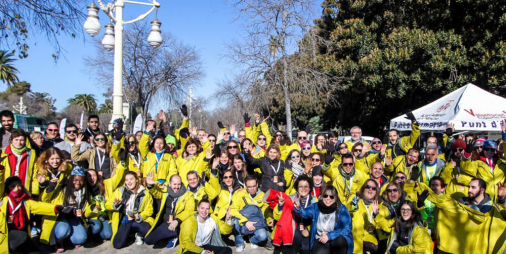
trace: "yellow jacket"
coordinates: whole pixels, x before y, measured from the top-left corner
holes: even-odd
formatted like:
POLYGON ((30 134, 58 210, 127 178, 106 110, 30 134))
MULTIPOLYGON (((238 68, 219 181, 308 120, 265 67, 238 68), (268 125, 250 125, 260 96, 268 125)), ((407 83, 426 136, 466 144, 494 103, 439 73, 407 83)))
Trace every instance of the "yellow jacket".
MULTIPOLYGON (((396 253, 401 254, 413 254, 417 253, 424 254, 433 254, 432 244, 433 246, 432 241, 430 236, 426 228, 420 225, 415 225, 411 231, 409 235, 409 245, 399 247, 396 251, 396 253)), ((389 253, 391 245, 393 244, 393 240, 396 239, 397 235, 393 229, 388 241, 387 247, 388 245, 387 253, 389 253)))
MULTIPOLYGON (((58 179, 58 183, 56 187, 57 188, 63 183, 67 180, 71 173, 73 168, 72 164, 68 163, 64 171, 61 171, 59 176, 58 179)), ((48 183, 51 179, 51 177, 50 175, 46 175, 46 180, 48 183)), ((40 167, 38 167, 37 172, 40 173, 42 172, 40 167)))
MULTIPOLYGON (((27 148, 27 168, 25 178, 25 182, 24 187, 33 195, 39 195, 39 183, 36 177, 37 172, 36 159, 36 155, 35 150, 27 148)), ((11 169, 8 157, 1 162, 1 165, 5 168, 2 170, 4 175, 0 180, 0 198, 4 197, 4 182, 11 174, 12 169, 11 169)), ((6 153, 6 150, 4 150, 1 157, 9 156, 10 153, 6 153)))
POLYGON ((378 229, 379 234, 378 236, 379 240, 383 240, 388 239, 388 236, 392 230, 395 222, 395 214, 391 215, 390 211, 385 203, 386 202, 384 202, 379 205, 379 212, 377 216, 374 219, 379 230, 378 229))
MULTIPOLYGON (((195 209, 197 208, 197 204, 201 201, 205 194, 206 195, 208 196, 208 200, 211 202, 217 197, 219 192, 212 186, 215 185, 219 185, 219 181, 218 178, 212 177, 211 179, 202 186, 202 184, 199 188, 196 193, 192 193, 195 200, 195 209)), ((212 206, 211 208, 211 214, 212 212, 212 206)))
MULTIPOLYGON (((195 204, 195 200, 191 192, 188 191, 180 197, 175 206, 174 211, 174 219, 177 219, 183 222, 187 219, 194 214, 195 204)), ((159 223, 167 223, 162 221, 164 217, 162 215, 165 209, 165 204, 167 199, 168 193, 165 192, 161 201, 161 204, 158 212, 150 230, 146 235, 146 237, 152 232, 159 223)))
MULTIPOLYGON (((196 236, 198 229, 198 225, 196 216, 199 215, 190 216, 190 217, 182 223, 180 233, 179 235, 180 245, 175 254, 183 254, 188 252, 197 253, 201 253, 204 249, 197 245, 196 244, 196 236)), ((218 226, 214 218, 207 218, 213 220, 216 225, 216 227, 211 238, 210 245, 215 246, 226 247, 225 243, 223 242, 219 233, 218 226)))
POLYGON ((246 204, 255 205, 262 209, 264 214, 264 218, 267 218, 266 213, 269 207, 268 204, 263 202, 264 192, 258 191, 257 195, 252 199, 247 190, 242 189, 235 192, 232 197, 231 211, 231 215, 235 217, 239 220, 240 225, 242 226, 249 220, 240 213, 246 204))
MULTIPOLYGON (((202 173, 206 171, 206 167, 208 164, 208 162, 205 162, 204 159, 206 155, 206 150, 209 146, 209 142, 203 143, 203 151, 197 156, 192 157, 188 160, 183 158, 182 154, 178 157, 175 160, 177 171, 182 180, 182 183, 186 186, 188 186, 187 177, 187 173, 191 171, 197 171, 200 177, 202 173)), ((173 175, 169 174, 169 177, 173 175)))
MULTIPOLYGON (((32 214, 42 215, 55 216, 55 205, 42 202, 38 202, 33 200, 25 200, 25 207, 27 214, 27 221, 25 222, 27 226, 27 233, 30 234, 30 220, 32 214)), ((8 201, 8 197, 3 197, 0 201, 0 253, 9 253, 8 226, 7 221, 8 201)))
POLYGON ((359 170, 355 170, 355 174, 350 180, 346 180, 340 173, 337 177, 336 176, 333 182, 333 186, 337 189, 338 195, 342 203, 348 207, 352 200, 356 195, 356 194, 360 189, 367 179, 369 179, 369 175, 366 174, 359 170))
POLYGON ((378 226, 375 221, 373 217, 373 211, 371 206, 367 206, 361 198, 358 203, 358 208, 356 211, 350 210, 350 214, 352 218, 352 232, 354 244, 354 249, 353 253, 363 253, 363 242, 370 242, 378 246, 378 240, 376 236, 378 230, 378 226), (372 225, 375 229, 372 234, 368 232, 369 228, 372 225))
POLYGON ((370 153, 365 156, 366 157, 359 158, 355 158, 355 167, 356 169, 361 171, 364 173, 369 174, 370 170, 372 166, 375 162, 381 162, 380 154, 378 153, 370 153))
POLYGON ((218 225, 221 234, 226 235, 231 234, 233 229, 233 225, 229 225, 226 221, 226 215, 229 208, 232 202, 232 198, 234 193, 242 189, 243 188, 239 185, 234 186, 232 194, 227 188, 222 188, 218 184, 219 195, 218 193, 216 205, 211 215, 218 225))
MULTIPOLYGON (((349 151, 352 151, 353 145, 358 142, 353 143, 351 139, 349 140, 344 142, 347 146, 349 151)), ((364 141, 362 137, 360 141, 357 141, 363 144, 364 145, 369 143, 365 140, 364 141)))
POLYGON ((417 140, 420 135, 420 127, 417 125, 411 124, 412 131, 411 132, 409 136, 405 136, 399 139, 395 145, 388 144, 386 148, 386 155, 390 156, 393 158, 395 158, 402 155, 399 154, 394 154, 393 149, 394 151, 393 146, 399 146, 404 153, 407 153, 409 149, 413 148, 413 147, 417 140))
MULTIPOLYGON (((504 182, 506 178, 505 174, 506 170, 506 163, 503 159, 499 159, 496 164, 493 171, 490 168, 486 163, 480 160, 473 161, 469 160, 462 160, 460 166, 463 172, 467 173, 468 175, 475 176, 482 179, 487 183, 487 187, 486 191, 490 196, 492 200, 496 201, 497 199, 498 183, 504 182)), ((459 178, 462 176, 460 174, 459 178)))
MULTIPOLYGON (((111 240, 111 245, 119 227, 120 219, 120 211, 118 211, 114 204, 115 199, 121 200, 123 198, 123 194, 127 187, 122 186, 114 191, 113 197, 108 199, 106 203, 106 209, 112 212, 111 220, 110 221, 113 233, 111 240)), ((143 221, 149 223, 152 227, 155 220, 151 217, 153 213, 153 199, 151 195, 147 189, 143 189, 144 195, 138 209, 140 217, 141 217, 139 223, 143 221)))

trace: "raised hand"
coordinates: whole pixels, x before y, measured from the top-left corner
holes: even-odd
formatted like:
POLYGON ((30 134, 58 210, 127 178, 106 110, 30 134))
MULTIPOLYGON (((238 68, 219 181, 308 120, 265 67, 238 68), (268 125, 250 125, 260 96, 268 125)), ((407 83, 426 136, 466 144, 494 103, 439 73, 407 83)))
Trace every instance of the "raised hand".
POLYGON ((381 156, 385 156, 386 150, 386 146, 382 145, 381 149, 380 150, 380 154, 381 156))
POLYGON ((283 196, 283 195, 278 193, 278 194, 275 195, 278 197, 278 206, 281 207, 284 205, 285 201, 284 197, 283 196))
POLYGON ((213 161, 212 167, 213 169, 217 169, 217 168, 219 164, 219 158, 214 158, 213 161))
POLYGON ((262 122, 266 122, 269 118, 270 120, 270 115, 267 116, 267 117, 262 120, 262 122))
POLYGON ((392 163, 392 157, 388 155, 386 156, 385 157, 385 164, 386 166, 390 166, 392 163))
POLYGON ((224 133, 223 131, 219 131, 218 135, 216 139, 217 139, 216 142, 216 144, 219 144, 224 138, 224 133))
POLYGON ((206 159, 208 159, 208 160, 212 158, 213 154, 211 149, 207 149, 206 152, 206 159))
POLYGON ((82 143, 83 138, 84 140, 84 136, 83 134, 79 134, 76 138, 75 141, 75 145, 81 145, 82 143))
POLYGON ((255 113, 254 116, 256 124, 257 123, 261 122, 260 121, 261 116, 260 115, 259 113, 255 113))
POLYGON ((230 131, 231 135, 234 135, 236 131, 236 127, 234 123, 233 125, 230 126, 230 131))
POLYGON ((217 124, 220 130, 225 128, 225 127, 221 121, 218 121, 217 124))
POLYGON ((243 116, 244 122, 245 124, 250 122, 250 117, 248 113, 246 111, 243 116))
POLYGON ((122 203, 122 200, 120 199, 116 199, 115 197, 114 201, 114 205, 117 207, 122 203))
POLYGON ((379 212, 379 204, 377 200, 376 201, 375 199, 371 205, 373 212, 373 213, 377 215, 379 212))
POLYGON ((506 196, 506 183, 499 183, 498 186, 498 199, 504 199, 506 196))
POLYGON ((506 120, 505 118, 502 122, 501 120, 501 127, 502 133, 506 133, 506 120))
POLYGON ((146 184, 151 186, 156 184, 156 182, 154 180, 154 172, 149 172, 147 175, 146 180, 146 184))
POLYGON ((165 112, 162 110, 160 110, 158 116, 158 117, 162 122, 166 122, 167 121, 165 112))
POLYGON ((43 184, 47 181, 46 180, 45 176, 44 176, 40 174, 36 174, 37 182, 38 180, 39 184, 43 184))
POLYGON ((157 124, 153 121, 149 121, 146 127, 146 131, 149 132, 151 132, 155 130, 155 124, 157 124))
POLYGON ((180 109, 181 112, 184 117, 186 118, 188 117, 188 113, 187 106, 183 104, 180 109))
POLYGON ((298 211, 300 208, 300 197, 296 197, 294 200, 294 206, 298 211))

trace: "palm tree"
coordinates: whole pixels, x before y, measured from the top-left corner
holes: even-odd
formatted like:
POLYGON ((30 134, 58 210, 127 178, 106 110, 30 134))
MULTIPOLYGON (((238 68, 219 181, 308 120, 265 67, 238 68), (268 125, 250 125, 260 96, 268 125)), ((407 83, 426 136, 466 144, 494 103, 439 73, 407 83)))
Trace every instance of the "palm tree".
POLYGON ((29 97, 35 101, 41 103, 45 104, 47 105, 49 110, 54 112, 56 109, 55 105, 56 99, 52 98, 49 93, 43 92, 32 92, 28 93, 28 97, 29 97))
POLYGON ((18 71, 12 64, 15 60, 16 59, 12 58, 13 54, 11 51, 11 53, 7 53, 7 51, 4 51, 0 50, 0 80, 8 86, 10 87, 10 86, 19 81, 19 79, 17 76, 18 71))
POLYGON ((113 111, 113 104, 111 100, 110 99, 106 99, 104 103, 99 106, 99 109, 100 113, 104 113, 111 114, 113 111))
POLYGON ((93 94, 78 94, 73 98, 68 99, 68 103, 72 105, 76 105, 81 106, 89 113, 91 113, 95 111, 97 106, 97 103, 95 98, 93 94))

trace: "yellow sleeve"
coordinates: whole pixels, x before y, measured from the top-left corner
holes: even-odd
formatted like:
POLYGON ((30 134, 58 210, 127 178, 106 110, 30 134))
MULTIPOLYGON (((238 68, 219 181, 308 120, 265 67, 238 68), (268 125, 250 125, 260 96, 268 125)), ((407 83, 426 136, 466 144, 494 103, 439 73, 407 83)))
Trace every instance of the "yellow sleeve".
POLYGON ((197 227, 196 222, 195 224, 193 220, 187 220, 183 222, 181 226, 179 240, 180 238, 180 247, 181 249, 182 247, 186 254, 188 252, 196 253, 200 253, 205 250, 195 244, 195 237, 197 229, 197 227))
MULTIPOLYGON (((180 140, 180 131, 184 128, 189 128, 189 122, 188 118, 183 118, 182 124, 181 124, 180 128, 175 130, 174 132, 174 136, 175 136, 177 140, 180 140)), ((184 147, 183 145, 182 147, 184 147)))
POLYGON ((207 195, 208 195, 209 201, 213 201, 218 195, 219 194, 219 190, 217 191, 214 186, 219 185, 219 182, 217 178, 213 177, 208 182, 204 184, 204 190, 207 195))
POLYGON ((195 206, 195 201, 192 194, 190 194, 187 192, 188 193, 184 195, 187 195, 186 199, 182 200, 180 200, 184 202, 184 208, 183 212, 182 212, 177 215, 176 214, 176 218, 182 221, 184 221, 191 216, 193 216, 196 205, 195 206))
POLYGON ((121 199, 121 193, 120 189, 116 189, 114 192, 113 197, 106 200, 105 206, 108 211, 116 211, 116 210, 113 205, 114 203, 114 199, 121 199))
POLYGON ((411 125, 412 130, 409 136, 404 136, 406 137, 401 138, 400 142, 401 148, 403 151, 407 153, 409 149, 410 149, 413 147, 417 140, 420 135, 420 127, 416 125, 412 124, 411 125))
POLYGON ((143 132, 143 133, 139 142, 138 148, 141 155, 142 159, 145 159, 147 156, 149 152, 149 146, 150 136, 147 134, 143 132))
POLYGON ((30 208, 30 212, 33 214, 44 215, 53 216, 57 215, 55 213, 55 206, 56 205, 43 202, 40 202, 32 200, 27 200, 26 203, 30 208))
POLYGON ((395 219, 388 219, 389 217, 389 213, 388 208, 382 205, 380 207, 379 213, 374 220, 376 224, 382 230, 386 232, 391 232, 393 226, 395 222, 395 219))
POLYGON ((268 124, 266 122, 262 122, 260 125, 260 127, 262 134, 266 136, 266 145, 268 146, 270 145, 273 138, 271 134, 270 133, 268 124))
MULTIPOLYGON (((106 180, 110 180, 111 186, 111 190, 113 191, 117 189, 123 180, 124 178, 126 169, 125 166, 120 163, 119 162, 116 166, 116 174, 109 179, 106 180)), ((106 181, 105 179, 104 182, 106 181)))
POLYGON ((89 149, 84 152, 80 154, 79 155, 80 145, 75 145, 75 143, 72 147, 71 152, 71 157, 72 161, 78 162, 80 161, 84 161, 89 159, 92 152, 94 152, 94 150, 93 149, 89 149))
POLYGON ((430 236, 428 232, 425 228, 418 226, 414 229, 414 231, 411 240, 411 244, 409 245, 399 247, 396 251, 397 254, 401 254, 422 253, 432 253, 432 244, 433 244, 430 236))
POLYGON ((251 126, 247 127, 245 125, 244 130, 246 134, 246 138, 251 139, 249 140, 253 140, 253 132, 251 124, 249 125, 251 126))
POLYGON ((124 145, 124 141, 125 137, 123 136, 119 142, 117 144, 111 143, 111 149, 110 154, 116 161, 118 163, 120 162, 119 153, 121 149, 124 145))
POLYGON ((242 195, 245 190, 239 190, 234 193, 232 199, 231 208, 230 212, 232 216, 236 217, 241 225, 245 225, 243 224, 249 220, 241 214, 240 211, 245 205, 243 200, 242 199, 242 195))
POLYGON ((140 211, 140 216, 141 216, 143 221, 144 221, 148 218, 150 218, 153 214, 153 199, 152 197, 146 189, 145 194, 145 195, 142 206, 140 207, 144 207, 142 211, 140 211))

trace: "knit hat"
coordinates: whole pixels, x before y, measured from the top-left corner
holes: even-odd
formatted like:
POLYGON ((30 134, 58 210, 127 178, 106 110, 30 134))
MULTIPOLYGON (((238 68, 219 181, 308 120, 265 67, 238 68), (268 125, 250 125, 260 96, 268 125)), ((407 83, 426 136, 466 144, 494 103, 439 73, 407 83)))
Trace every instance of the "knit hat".
POLYGON ((466 148, 466 143, 461 139, 456 139, 454 143, 451 145, 451 149, 454 150, 459 149, 457 148, 464 149, 466 148))
POLYGON ((21 179, 17 176, 12 176, 8 177, 5 181, 5 185, 4 183, 5 189, 5 194, 6 194, 10 193, 9 186, 10 185, 15 182, 17 182, 22 183, 21 179))
POLYGON ((71 176, 75 176, 76 175, 81 176, 85 176, 85 174, 83 168, 79 166, 75 166, 71 173, 71 176))
POLYGON ((480 146, 484 146, 483 145, 486 139, 483 137, 481 137, 477 139, 474 145, 474 147, 480 146))
POLYGON ((166 143, 169 144, 173 144, 175 147, 177 144, 176 139, 175 137, 171 135, 167 135, 167 137, 165 139, 166 143))
POLYGON ((491 148, 495 150, 497 150, 497 145, 495 141, 490 139, 487 139, 484 143, 484 149, 491 148))

